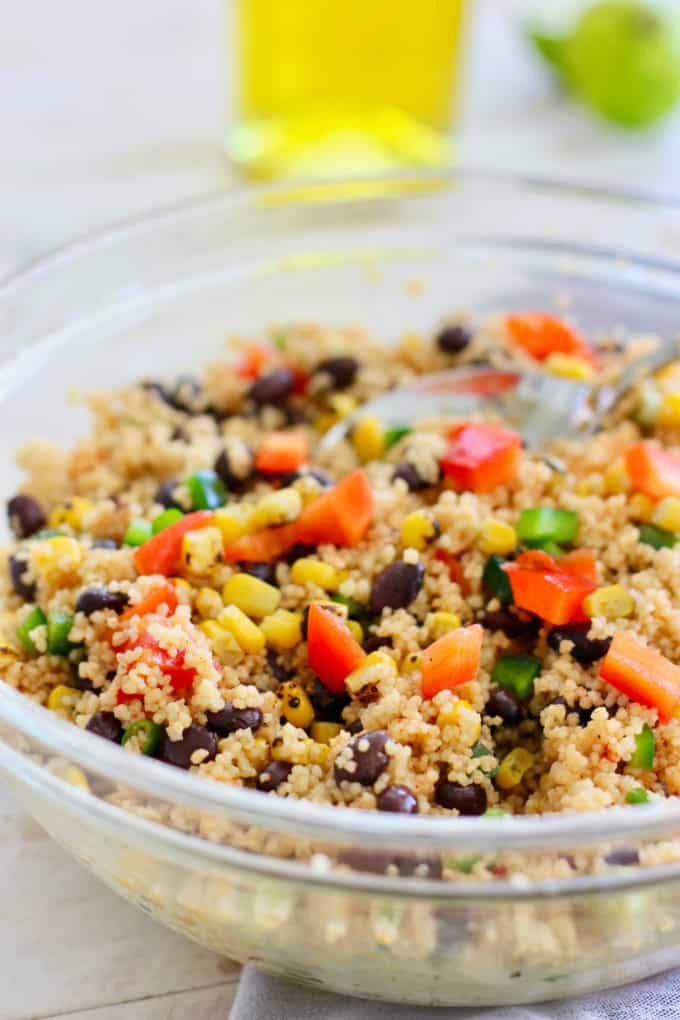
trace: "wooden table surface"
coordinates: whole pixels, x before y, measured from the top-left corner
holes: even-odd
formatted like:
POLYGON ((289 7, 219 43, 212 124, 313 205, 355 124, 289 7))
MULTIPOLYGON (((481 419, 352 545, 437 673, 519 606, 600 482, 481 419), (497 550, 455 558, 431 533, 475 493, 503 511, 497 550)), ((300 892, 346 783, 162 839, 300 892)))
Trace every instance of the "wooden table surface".
MULTIPOLYGON (((3 140, 0 179, 4 201, 0 248, 0 273, 8 272, 63 242, 149 208, 223 189, 234 181, 218 145, 223 125, 224 34, 222 0, 118 0, 110 5, 83 0, 24 0, 5 9, 0 44, 0 120, 3 140)), ((59 849, 0 787, 0 874, 4 877, 0 927, 0 1020, 75 1018, 82 1020, 159 1020, 227 1017, 239 968, 163 929, 110 892, 59 849)), ((641 137, 616 133, 559 100, 509 27, 512 3, 503 0, 478 0, 478 18, 470 42, 468 99, 461 132, 460 155, 464 164, 608 184, 679 192, 680 132, 671 125, 641 137)))

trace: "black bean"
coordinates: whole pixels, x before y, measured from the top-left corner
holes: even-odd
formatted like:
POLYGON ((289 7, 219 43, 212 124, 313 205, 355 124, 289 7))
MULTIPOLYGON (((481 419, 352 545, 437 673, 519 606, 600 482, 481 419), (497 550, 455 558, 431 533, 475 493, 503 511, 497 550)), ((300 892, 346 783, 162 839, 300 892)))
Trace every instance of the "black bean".
POLYGON ((294 563, 297 559, 306 557, 316 552, 316 545, 305 543, 297 543, 292 547, 290 548, 283 558, 284 562, 290 564, 294 563))
POLYGON ((118 550, 118 545, 114 539, 108 538, 95 538, 92 543, 92 548, 111 550, 118 550))
POLYGON ((224 448, 217 457, 214 464, 214 470, 228 489, 237 489, 247 483, 254 474, 254 457, 251 450, 243 443, 243 450, 236 463, 234 451, 230 452, 229 447, 224 448))
POLYGON ((86 729, 90 732, 105 739, 117 744, 121 744, 123 733, 123 727, 121 722, 110 712, 101 711, 93 715, 87 725, 86 729))
POLYGON ((487 808, 487 794, 483 787, 477 784, 463 785, 449 781, 446 777, 442 776, 437 783, 435 789, 435 802, 445 808, 458 810, 461 815, 483 815, 487 808))
POLYGON ((350 724, 348 728, 348 732, 353 735, 360 734, 363 730, 363 725, 360 719, 356 719, 355 721, 350 724))
POLYGON ((523 710, 521 705, 517 698, 510 692, 501 688, 497 688, 491 692, 486 704, 484 711, 486 716, 499 716, 506 725, 515 726, 519 724, 523 717, 523 710))
POLYGON ((174 493, 178 485, 176 479, 168 479, 159 486, 154 498, 155 502, 167 509, 183 509, 174 497, 174 493))
POLYGON ((257 406, 272 405, 276 406, 284 403, 293 391, 295 384, 295 375, 288 367, 282 367, 260 376, 253 384, 248 392, 248 396, 257 406))
POLYGON ((640 859, 638 850, 632 847, 620 847, 604 857, 605 863, 615 866, 629 866, 639 864, 640 859))
POLYGON ((265 562, 246 562, 239 565, 241 572, 246 573, 261 580, 266 583, 273 586, 277 586, 276 573, 276 565, 265 562))
POLYGON ((353 384, 359 369, 359 363, 357 359, 347 354, 328 358, 318 364, 315 369, 315 373, 324 373, 330 377, 332 388, 336 390, 347 388, 353 384))
POLYGON ((378 851, 352 849, 342 852, 339 856, 339 861, 357 872, 385 875, 390 870, 395 869, 401 877, 408 877, 416 875, 421 878, 437 879, 441 878, 442 872, 441 861, 436 858, 416 855, 412 856, 395 856, 378 851))
POLYGON ((248 729, 255 731, 262 725, 263 715, 259 708, 246 708, 240 709, 235 707, 228 701, 220 711, 207 713, 207 726, 221 736, 226 736, 239 730, 248 729))
POLYGON ((442 329, 436 337, 436 343, 440 350, 448 354, 457 354, 464 350, 469 344, 472 338, 472 332, 461 325, 451 325, 442 329))
POLYGON ((79 663, 69 661, 68 663, 71 675, 68 684, 68 686, 80 691, 94 691, 94 685, 90 679, 80 675, 79 668, 79 663))
POLYGON ((272 675, 280 684, 290 679, 291 675, 287 669, 280 663, 277 653, 271 648, 266 651, 267 664, 272 675))
POLYGON ((303 408, 294 404, 290 404, 285 408, 286 421, 289 426, 297 426, 307 424, 310 422, 310 418, 303 408))
POLYGON ((371 785, 381 775, 388 763, 388 756, 384 748, 389 740, 389 735, 382 731, 372 731, 359 734, 350 741, 348 747, 354 767, 352 769, 339 765, 336 760, 334 768, 334 775, 337 783, 344 781, 357 782, 365 786, 371 785))
POLYGON ((107 609, 113 610, 119 614, 128 606, 129 598, 125 592, 112 591, 103 586, 96 585, 82 590, 79 595, 75 606, 76 612, 83 612, 87 617, 97 611, 107 609))
POLYGON ((293 767, 290 763, 279 761, 271 761, 257 777, 257 788, 263 792, 267 792, 276 791, 287 779, 293 767))
POLYGON ((25 580, 25 573, 28 567, 27 561, 14 554, 9 557, 8 565, 9 567, 9 572, 13 587, 16 593, 29 602, 34 601, 36 594, 36 584, 25 580))
POLYGON ((486 629, 500 631, 510 638, 532 637, 536 635, 540 627, 540 622, 537 618, 519 613, 510 608, 505 608, 494 611, 488 611, 483 614, 480 621, 486 629))
POLYGON ((364 650, 368 653, 372 652, 384 647, 393 647, 393 640, 391 636, 382 636, 375 634, 370 634, 363 643, 364 650))
POLYGON ((573 642, 573 648, 569 654, 578 662, 585 665, 590 664, 604 657, 608 650, 611 642, 611 638, 593 639, 588 637, 590 623, 586 622, 555 627, 548 636, 548 645, 555 650, 559 651, 560 644, 564 639, 573 642))
POLYGON ((377 806, 379 811, 388 812, 415 814, 418 810, 418 805, 417 800, 413 793, 407 786, 395 784, 387 787, 380 793, 377 799, 377 806))
POLYGON ((15 535, 19 538, 27 538, 43 528, 46 523, 46 517, 40 504, 32 497, 26 494, 17 494, 7 502, 7 512, 9 523, 15 535))
POLYGON ((196 751, 203 750, 207 751, 207 755, 202 759, 202 763, 213 760, 216 756, 218 748, 217 735, 205 727, 194 723, 185 730, 180 740, 172 742, 165 731, 161 738, 160 745, 156 756, 166 763, 185 770, 190 768, 192 764, 192 756, 196 751))
POLYGON ((371 611, 377 614, 387 607, 394 609, 405 608, 416 598, 422 586, 425 572, 422 564, 400 560, 392 563, 382 570, 373 583, 370 605, 371 611))
POLYGON ((316 678, 308 694, 314 709, 315 719, 319 721, 342 723, 342 711, 349 704, 350 698, 345 695, 336 696, 329 691, 321 681, 316 678))
POLYGON ((399 479, 403 480, 410 491, 419 491, 428 488, 431 483, 423 479, 415 467, 406 461, 397 466, 392 476, 392 481, 399 479))
POLYGON ((293 484, 301 478, 310 477, 317 481, 322 488, 329 488, 334 484, 331 478, 325 472, 320 469, 309 467, 302 467, 302 468, 289 472, 281 477, 280 481, 281 487, 287 487, 293 484))

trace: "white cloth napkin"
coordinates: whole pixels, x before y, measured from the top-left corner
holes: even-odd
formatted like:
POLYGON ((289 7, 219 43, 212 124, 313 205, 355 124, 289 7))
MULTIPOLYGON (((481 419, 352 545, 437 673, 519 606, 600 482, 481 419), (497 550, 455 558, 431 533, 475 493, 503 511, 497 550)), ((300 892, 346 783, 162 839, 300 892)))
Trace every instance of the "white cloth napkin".
POLYGON ((485 1008, 428 1008, 368 1002, 304 987, 266 974, 248 965, 244 969, 229 1020, 673 1020, 680 1017, 680 970, 674 970, 625 987, 590 994, 579 998, 526 1006, 485 1008))

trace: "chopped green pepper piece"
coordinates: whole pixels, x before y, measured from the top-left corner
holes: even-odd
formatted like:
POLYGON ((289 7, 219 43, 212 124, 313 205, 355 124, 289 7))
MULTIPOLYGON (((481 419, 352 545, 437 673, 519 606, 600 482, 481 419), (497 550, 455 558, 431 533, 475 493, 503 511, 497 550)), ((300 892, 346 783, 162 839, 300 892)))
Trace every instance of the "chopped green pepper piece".
POLYGON ((30 636, 30 632, 36 628, 47 623, 47 618, 41 609, 36 606, 30 611, 17 629, 17 636, 24 649, 31 654, 38 655, 38 650, 30 636))
POLYGON ((134 518, 130 523, 123 537, 123 545, 134 547, 140 546, 150 538, 152 534, 152 526, 150 522, 142 518, 134 518))
POLYGON ((492 756, 492 752, 482 743, 478 741, 475 744, 472 749, 472 759, 477 758, 489 756, 492 756))
POLYGON ((196 472, 187 479, 186 483, 191 499, 193 510, 213 510, 225 505, 227 498, 225 486, 215 471, 204 469, 196 472))
POLYGON ((541 661, 533 656, 521 655, 505 655, 494 665, 491 676, 492 681, 512 693, 520 700, 527 700, 533 695, 534 681, 541 669, 541 661))
POLYGON ((443 859, 444 867, 451 870, 455 870, 464 874, 470 874, 473 870, 476 864, 483 859, 481 854, 471 854, 460 857, 447 857, 443 859))
POLYGON ((69 635, 73 626, 74 618, 72 614, 63 610, 54 609, 49 612, 47 619, 47 649, 50 655, 67 656, 77 645, 69 641, 69 635))
POLYGON ((654 733, 647 723, 645 724, 641 732, 637 734, 635 738, 636 748, 628 764, 631 768, 646 769, 652 769, 654 764, 655 742, 654 733))
POLYGON ((516 528, 518 537, 522 542, 542 542, 569 543, 573 542, 577 535, 579 523, 579 516, 577 512, 549 507, 538 507, 522 511, 519 517, 516 528))
POLYGON ((338 592, 331 593, 330 599, 335 603, 346 606, 348 611, 348 617, 351 619, 360 620, 365 619, 368 615, 368 607, 364 604, 359 602, 353 598, 343 595, 338 592))
POLYGON ((287 334, 284 332, 279 332, 274 335, 273 339, 273 343, 275 347, 279 350, 283 350, 285 348, 287 341, 287 334))
POLYGON ((181 519, 184 515, 178 508, 168 508, 155 517, 152 523, 152 534, 157 534, 176 522, 181 519))
POLYGON ((656 423, 662 400, 661 395, 657 387, 652 380, 647 380, 641 385, 638 402, 633 413, 633 418, 640 427, 642 429, 646 431, 653 429, 656 423))
POLYGON ((554 558, 558 558, 564 554, 564 549, 554 541, 550 540, 546 540, 542 541, 526 541, 525 544, 529 549, 537 549, 543 551, 554 558))
POLYGON ((163 727, 150 720, 144 719, 135 721, 126 728, 123 734, 121 742, 123 746, 132 738, 136 736, 140 736, 140 751, 145 755, 153 755, 157 749, 163 732, 163 727))
POLYGON ((506 817, 509 813, 503 809, 499 807, 492 807, 487 809, 484 813, 483 817, 506 817))
POLYGON ((397 426, 386 431, 384 435, 384 445, 386 450, 388 450, 399 442, 403 438, 411 433, 412 431, 411 427, 401 426, 397 426))
POLYGON ((639 530, 639 536, 640 542, 651 546, 655 549, 667 548, 671 548, 677 543, 677 536, 671 532, 649 524, 641 524, 639 530))
POLYGON ((513 600, 511 587, 509 578, 505 571, 502 570, 502 566, 507 560, 503 557, 493 553, 488 559, 485 565, 482 578, 482 582, 485 589, 491 594, 495 596, 504 604, 511 604, 513 600))
POLYGON ((49 538, 66 534, 63 530, 56 528, 46 528, 41 530, 31 537, 41 540, 47 539, 49 538))
POLYGON ((642 787, 637 787, 628 792, 626 799, 627 803, 633 805, 648 803, 648 795, 646 790, 642 787))

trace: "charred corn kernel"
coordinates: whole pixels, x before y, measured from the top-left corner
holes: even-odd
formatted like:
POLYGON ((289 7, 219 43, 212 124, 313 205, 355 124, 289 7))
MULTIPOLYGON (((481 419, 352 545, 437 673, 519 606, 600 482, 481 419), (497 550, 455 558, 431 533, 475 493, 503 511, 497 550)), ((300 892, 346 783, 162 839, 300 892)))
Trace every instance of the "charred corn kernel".
POLYGON ((661 500, 654 508, 649 518, 652 524, 662 529, 676 533, 680 532, 680 499, 673 497, 668 497, 661 500))
POLYGON ((519 784, 534 762, 534 757, 529 751, 520 747, 512 750, 502 759, 495 780, 497 786, 504 790, 511 789, 519 784))
POLYGON ((308 745, 308 760, 309 764, 314 764, 323 765, 327 759, 330 752, 330 749, 327 743, 311 740, 308 745))
POLYGON ((351 433, 351 441, 360 462, 364 463, 374 460, 379 459, 384 451, 384 432, 380 420, 374 416, 364 416, 354 426, 351 433))
POLYGON ((397 669, 395 661, 389 654, 378 650, 368 654, 363 661, 362 665, 365 667, 381 666, 388 669, 392 674, 396 675, 397 669))
POLYGON ((616 584, 597 589, 585 598, 583 602, 583 610, 591 617, 602 617, 611 620, 629 616, 633 613, 635 606, 634 600, 630 593, 621 585, 616 584))
POLYGON ((281 525, 295 521, 302 511, 303 503, 300 493, 294 487, 289 486, 270 493, 259 500, 249 515, 247 523, 249 529, 258 530, 268 527, 281 525))
POLYGON ((364 639, 364 633, 363 628, 358 621, 349 619, 347 622, 347 627, 352 635, 360 645, 364 639))
POLYGON ((545 359, 544 364, 547 371, 554 375, 578 381, 589 381, 593 375, 593 367, 587 360, 575 356, 557 352, 553 352, 545 359))
POLYGON ((345 683, 348 693, 355 696, 360 696, 360 692, 364 691, 368 688, 372 688, 387 677, 392 678, 396 676, 396 665, 393 659, 385 653, 375 652, 366 656, 361 665, 346 677, 345 683))
POLYGON ((282 714, 286 721, 301 729, 307 729, 314 720, 314 708, 304 688, 295 681, 287 681, 281 684, 277 692, 282 702, 282 714))
POLYGON ((409 653, 404 659, 401 664, 401 673, 404 675, 409 675, 421 668, 421 658, 420 653, 409 653))
POLYGON ((34 553, 35 561, 40 571, 48 576, 62 572, 70 572, 76 570, 81 564, 83 557, 83 550, 78 541, 72 537, 64 536, 54 536, 45 540, 36 548, 34 553))
POLYGON ((618 458, 606 470, 603 477, 605 493, 610 495, 626 493, 631 489, 631 480, 622 458, 618 458))
POLYGON ((349 416, 356 410, 357 404, 355 399, 347 394, 341 393, 331 395, 328 399, 329 405, 337 421, 349 416))
POLYGON ((89 783, 85 774, 80 768, 72 764, 67 764, 60 773, 60 778, 72 785, 85 790, 90 791, 89 783))
POLYGON ((83 516, 93 505, 91 500, 81 497, 74 497, 63 504, 54 508, 50 514, 48 520, 49 527, 53 528, 57 528, 65 524, 77 532, 81 530, 83 516))
POLYGON ((235 605, 228 605, 220 614, 217 621, 220 626, 231 633, 242 650, 247 653, 252 654, 258 653, 264 648, 266 641, 264 633, 242 610, 235 605))
POLYGON ((58 685, 53 688, 48 697, 47 702, 48 709, 55 712, 64 712, 70 715, 76 702, 80 695, 79 691, 65 685, 58 685))
POLYGON ((339 420, 336 414, 329 413, 325 413, 318 415, 314 422, 314 427, 320 434, 324 434, 337 424, 339 420))
POLYGON ((230 544, 245 534, 247 529, 247 525, 248 509, 238 504, 234 504, 218 509, 214 512, 214 524, 220 530, 224 545, 230 544))
POLYGON ((633 493, 629 499, 629 509, 634 520, 645 522, 650 520, 654 507, 654 503, 648 497, 641 493, 633 493))
POLYGON ((296 560, 292 565, 290 577, 294 584, 301 585, 312 583, 328 592, 336 590, 340 582, 340 578, 338 572, 333 566, 315 558, 306 557, 296 560))
POLYGON ((343 729, 340 723, 324 721, 316 721, 311 724, 310 733, 313 740, 318 743, 327 745, 343 729))
POLYGON ((479 544, 481 551, 487 555, 495 554, 503 556, 513 551, 517 544, 517 535, 513 526, 494 518, 490 518, 484 524, 481 531, 479 544))
POLYGON ((575 491, 577 495, 582 496, 587 496, 591 494, 592 488, 590 482, 586 480, 579 480, 575 485, 575 491))
POLYGON ((435 640, 441 637, 445 634, 460 627, 462 622, 459 617, 455 614, 443 611, 437 611, 430 614, 429 627, 429 633, 431 638, 435 640))
POLYGON ((658 413, 657 423, 662 426, 669 427, 675 427, 680 426, 680 392, 669 392, 662 395, 661 402, 658 413))
POLYGON ((261 622, 261 629, 265 636, 267 645, 278 651, 293 649, 302 642, 302 614, 278 608, 274 613, 265 617, 261 622))
POLYGON ((440 528, 435 516, 428 510, 417 510, 410 513, 403 518, 401 528, 401 542, 405 547, 423 550, 427 544, 436 538, 440 533, 440 528))
POLYGON ((3 642, 0 642, 0 669, 6 668, 18 660, 18 657, 15 651, 8 645, 3 642))
POLYGON ((218 591, 209 587, 205 587, 200 589, 195 598, 195 607, 202 619, 207 620, 214 620, 219 614, 224 607, 222 599, 218 591))
POLYGON ((242 657, 243 653, 241 648, 233 634, 218 624, 216 620, 204 620, 198 627, 207 636, 211 643, 212 650, 222 665, 232 665, 242 657))
POLYGON ((223 541, 220 529, 214 526, 210 526, 186 533, 182 540, 182 564, 187 571, 193 574, 200 575, 208 573, 223 562, 223 541))
POLYGON ((282 761, 292 764, 308 764, 310 760, 310 747, 313 742, 304 734, 296 734, 296 730, 290 730, 286 739, 278 737, 273 740, 271 747, 271 758, 276 761, 282 761))
POLYGON ((224 585, 222 591, 222 598, 225 605, 233 605, 237 607, 250 617, 261 618, 272 614, 277 608, 281 599, 281 593, 279 589, 258 578, 246 573, 236 573, 224 585))

